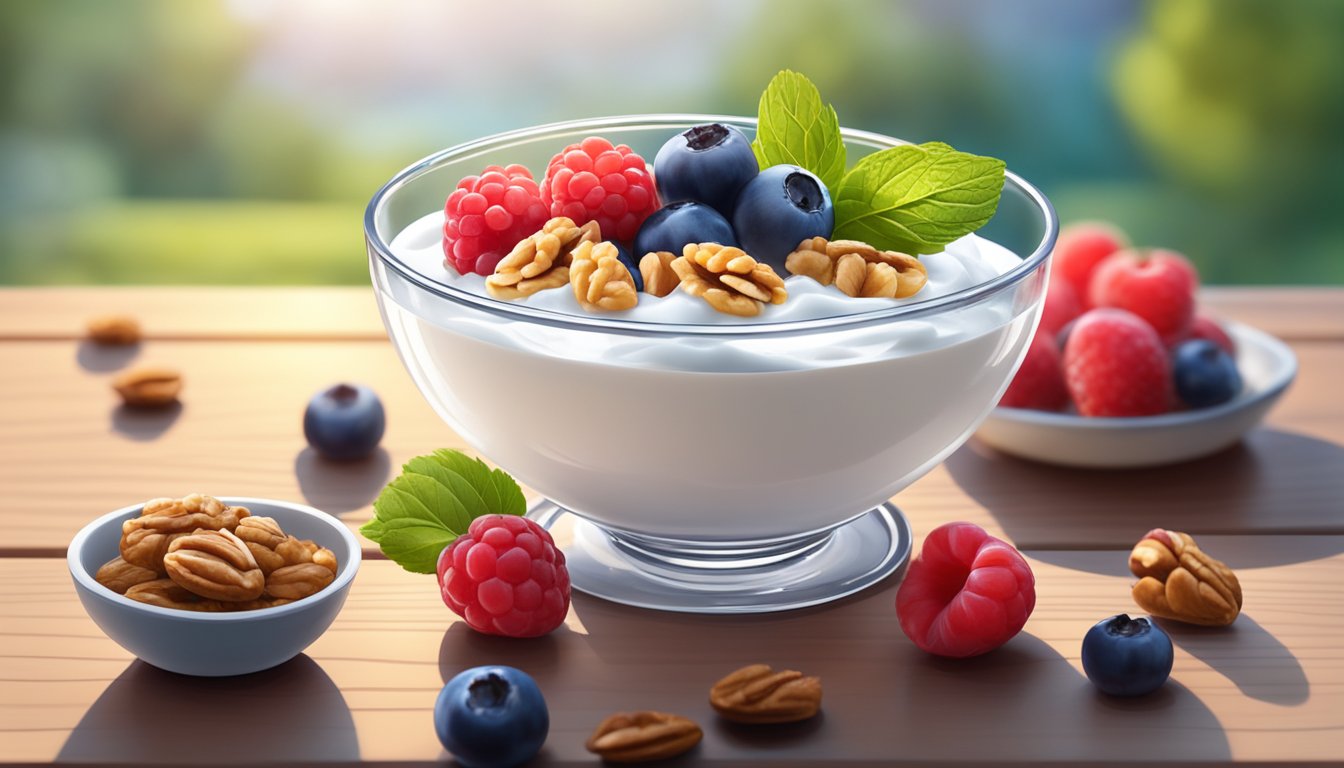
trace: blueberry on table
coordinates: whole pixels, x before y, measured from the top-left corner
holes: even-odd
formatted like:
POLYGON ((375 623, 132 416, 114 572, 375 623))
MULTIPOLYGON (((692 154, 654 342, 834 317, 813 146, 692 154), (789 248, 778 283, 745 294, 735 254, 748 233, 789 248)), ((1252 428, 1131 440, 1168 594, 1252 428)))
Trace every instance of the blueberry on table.
POLYGON ((1174 351, 1172 359, 1174 381, 1177 394, 1181 401, 1191 408, 1206 408, 1229 401, 1239 393, 1242 387, 1242 380, 1232 357, 1214 341, 1205 339, 1196 339, 1181 343, 1174 351))
POLYGON ((440 692, 434 707, 435 730, 441 743, 466 768, 501 768, 523 764, 536 755, 545 742, 549 727, 549 715, 545 701, 535 681, 521 670, 506 666, 482 666, 468 669, 453 677, 440 692))
POLYGON ((703 203, 717 210, 726 217, 731 215, 734 203, 741 188, 759 173, 758 163, 749 141, 738 129, 718 123, 712 123, 693 127, 670 138, 659 151, 654 160, 654 175, 659 193, 665 203, 687 200, 703 203))
POLYGON ((1156 690, 1168 679, 1173 665, 1173 645, 1168 635, 1148 618, 1142 617, 1132 619, 1125 613, 1104 620, 1093 626, 1084 637, 1082 645, 1082 665, 1087 676, 1099 690, 1113 696, 1141 696, 1156 690))
POLYGON ((815 175, 797 166, 777 165, 764 170, 744 186, 737 200, 732 219, 732 225, 742 249, 759 261, 768 263, 779 272, 784 271, 786 258, 803 240, 814 237, 830 238, 834 225, 834 210, 829 191, 815 175))
POLYGON ((680 201, 671 203, 656 211, 643 222, 634 239, 633 254, 639 259, 651 252, 665 251, 681 257, 684 245, 691 243, 715 242, 723 245, 734 246, 738 245, 732 226, 720 213, 705 204, 688 201, 680 201))
POLYGON ((364 458, 371 454, 378 445, 385 431, 386 420, 383 406, 377 395, 369 387, 341 383, 318 393, 310 401, 305 412, 303 424, 305 436, 309 444, 323 456, 330 459, 349 460, 364 458))

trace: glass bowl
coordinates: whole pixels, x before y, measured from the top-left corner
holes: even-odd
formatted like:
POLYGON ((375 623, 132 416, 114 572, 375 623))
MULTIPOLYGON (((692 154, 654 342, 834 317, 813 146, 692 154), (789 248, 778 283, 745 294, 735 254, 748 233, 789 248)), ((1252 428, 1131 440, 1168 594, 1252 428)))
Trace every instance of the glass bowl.
MULTIPOLYGON (((409 224, 441 208, 459 179, 492 164, 522 163, 537 172, 565 145, 598 134, 652 158, 669 135, 697 124, 718 121, 754 134, 754 120, 710 115, 643 115, 574 121, 500 134, 439 152, 400 172, 374 196, 366 211, 365 228, 373 284, 387 332, 416 385, 438 414, 469 445, 545 496, 528 514, 572 540, 565 548, 574 588, 617 602, 679 611, 737 613, 790 609, 837 599, 880 580, 904 565, 912 544, 908 523, 888 499, 936 466, 967 439, 994 406, 1019 364, 1038 318, 1057 221, 1045 196, 1010 172, 997 213, 981 233, 1022 259, 998 277, 938 298, 820 319, 748 324, 660 323, 561 312, 499 300, 452 285, 442 265, 413 264, 392 253, 388 243, 409 224)), ((871 133, 843 130, 850 161, 903 141, 871 133)))

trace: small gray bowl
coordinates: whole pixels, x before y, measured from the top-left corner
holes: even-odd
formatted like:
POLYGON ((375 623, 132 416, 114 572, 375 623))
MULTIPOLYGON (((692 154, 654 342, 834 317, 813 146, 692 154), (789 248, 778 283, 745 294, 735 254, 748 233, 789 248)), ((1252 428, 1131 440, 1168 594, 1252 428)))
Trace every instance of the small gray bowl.
POLYGON ((253 515, 273 517, 285 532, 300 539, 310 539, 336 553, 339 568, 333 583, 313 596, 278 607, 235 613, 200 613, 159 607, 131 600, 100 585, 94 577, 99 567, 118 556, 122 522, 139 515, 143 504, 129 506, 103 516, 84 527, 69 544, 67 559, 79 599, 94 622, 115 642, 149 664, 174 673, 212 677, 248 674, 273 667, 296 657, 328 628, 342 607, 361 561, 361 548, 356 538, 339 519, 307 506, 275 500, 240 497, 219 497, 224 503, 248 508, 253 515))

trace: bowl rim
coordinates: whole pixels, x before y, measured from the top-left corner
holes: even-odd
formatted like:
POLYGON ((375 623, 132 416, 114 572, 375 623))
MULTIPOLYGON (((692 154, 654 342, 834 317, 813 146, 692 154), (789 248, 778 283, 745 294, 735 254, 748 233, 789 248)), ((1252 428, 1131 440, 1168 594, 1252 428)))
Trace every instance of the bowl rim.
MULTIPOLYGON (((518 143, 529 142, 556 132, 596 129, 665 126, 672 128, 714 122, 755 128, 756 117, 686 113, 653 113, 611 116, 555 122, 508 131, 464 142, 428 155, 398 172, 373 195, 364 212, 364 237, 371 254, 376 254, 379 262, 418 289, 454 303, 508 319, 568 329, 640 336, 702 336, 729 338, 794 335, 860 327, 906 318, 916 318, 969 306, 1008 289, 1036 273, 1050 255, 1059 231, 1058 217, 1044 193, 1012 171, 1005 170, 1005 186, 1013 185, 1035 204, 1044 219, 1044 235, 1031 254, 1009 270, 985 282, 932 299, 850 314, 803 320, 742 324, 666 323, 584 316, 508 302, 430 279, 396 257, 377 232, 377 213, 389 197, 419 176, 431 172, 442 163, 518 143)), ((913 143, 887 135, 841 127, 842 140, 881 149, 913 143)))
POLYGON ((277 507, 318 519, 331 526, 345 543, 350 553, 346 567, 331 583, 314 595, 284 605, 259 610, 222 613, 197 612, 151 605, 130 599, 109 589, 97 582, 93 575, 85 570, 80 560, 80 555, 87 541, 96 531, 113 522, 122 520, 142 509, 145 502, 126 506, 100 516, 86 525, 75 535, 67 549, 67 565, 75 581, 94 595, 124 607, 169 619, 188 621, 223 622, 253 621, 278 617, 303 610, 343 591, 353 580, 362 562, 362 548, 357 538, 338 518, 310 506, 286 501, 256 497, 218 496, 219 500, 227 504, 251 508, 262 506, 277 507))
POLYGON ((1225 417, 1276 399, 1287 389, 1296 378, 1299 365, 1296 356, 1286 343, 1270 334, 1243 323, 1223 320, 1222 324, 1240 347, 1254 348, 1268 354, 1277 364, 1265 386, 1255 392, 1212 407, 1142 417, 1086 417, 1076 414, 997 406, 991 412, 988 418, 1019 424, 1058 429, 1094 431, 1138 431, 1197 426, 1217 421, 1225 417))

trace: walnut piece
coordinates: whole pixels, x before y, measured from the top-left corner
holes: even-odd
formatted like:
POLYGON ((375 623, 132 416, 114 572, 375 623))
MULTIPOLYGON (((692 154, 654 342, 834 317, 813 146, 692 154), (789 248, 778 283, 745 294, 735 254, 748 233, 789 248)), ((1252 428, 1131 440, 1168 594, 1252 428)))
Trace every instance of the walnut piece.
POLYGON ((251 513, 246 508, 229 506, 212 497, 200 494, 192 494, 181 499, 160 498, 151 500, 142 507, 141 515, 123 523, 120 544, 120 556, 129 564, 152 570, 160 574, 167 573, 162 561, 174 539, 198 529, 211 530, 232 530, 251 513))
POLYGON ((1131 551, 1129 562, 1130 571, 1139 578, 1132 591, 1133 598, 1139 606, 1153 615, 1203 626, 1228 626, 1235 620, 1242 608, 1242 592, 1238 579, 1229 567, 1200 550, 1192 537, 1184 533, 1154 528, 1131 551))
POLYGON ((637 305, 638 297, 634 279, 626 265, 620 260, 616 246, 610 242, 605 241, 597 243, 582 242, 572 252, 573 259, 569 273, 570 283, 576 299, 583 309, 589 312, 627 310, 637 305))
POLYGON ((663 712, 643 711, 639 712, 615 714, 602 721, 586 743, 586 749, 606 761, 631 763, 666 759, 686 752, 700 742, 702 735, 700 727, 688 718, 663 712))
POLYGON ((735 722, 755 724, 796 722, 816 716, 820 708, 822 692, 820 677, 806 677, 794 670, 775 671, 767 665, 755 664, 735 671, 716 683, 710 691, 710 703, 721 716, 735 722))
POLYGON ((182 376, 177 372, 168 368, 142 366, 123 372, 113 379, 112 385, 121 397, 126 406, 137 408, 162 408, 176 402, 182 388, 182 376))
POLYGON ((784 282, 769 265, 758 262, 739 248, 712 243, 692 244, 685 245, 682 256, 672 261, 671 267, 680 278, 680 287, 693 296, 701 297, 717 311, 744 317, 757 316, 765 303, 782 304, 788 298, 784 282))
POLYGON ((164 558, 164 564, 170 578, 182 587, 204 598, 225 601, 251 601, 261 597, 266 586, 266 579, 245 543, 234 534, 226 530, 199 530, 174 540, 164 558))
POLYGON ((95 579, 98 583, 119 594, 125 594, 130 588, 140 584, 159 579, 161 575, 155 571, 127 563, 123 558, 117 557, 100 567, 95 575, 95 579))
POLYGON ((486 289, 492 297, 509 300, 520 299, 542 290, 561 287, 570 281, 569 271, 574 249, 582 242, 596 243, 601 239, 599 225, 594 221, 579 227, 568 217, 558 217, 548 220, 540 231, 522 240, 497 265, 494 273, 486 279, 486 289))
POLYGON ((88 338, 95 343, 111 346, 126 346, 133 345, 139 342, 141 337, 141 330, 138 322, 135 318, 124 315, 107 315, 90 319, 86 326, 88 338))
POLYGON ((643 279, 646 293, 660 298, 671 294, 680 283, 680 278, 672 268, 671 263, 676 258, 674 254, 666 251, 645 253, 638 265, 643 279))
POLYGON ((865 243, 849 240, 828 240, 821 236, 802 241, 786 260, 786 269, 792 274, 810 277, 824 285, 834 285, 848 296, 855 297, 907 298, 916 294, 927 284, 927 269, 918 258, 898 252, 879 250, 865 243))

